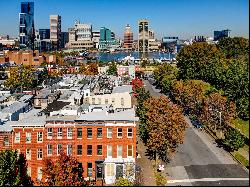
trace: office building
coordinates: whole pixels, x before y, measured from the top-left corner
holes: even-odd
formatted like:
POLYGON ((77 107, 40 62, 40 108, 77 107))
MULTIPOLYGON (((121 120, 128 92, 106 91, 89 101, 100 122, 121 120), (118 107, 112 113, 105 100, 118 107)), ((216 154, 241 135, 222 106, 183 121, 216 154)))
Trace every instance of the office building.
POLYGON ((68 31, 69 36, 69 41, 67 47, 71 49, 92 49, 94 46, 94 44, 92 40, 92 25, 90 24, 84 24, 79 22, 81 21, 76 21, 74 27, 75 28, 69 28, 68 31))
POLYGON ((50 29, 39 29, 40 40, 46 39, 50 39, 50 29))
POLYGON ((50 15, 50 40, 52 41, 53 49, 55 50, 59 50, 61 46, 61 16, 59 15, 50 15))
POLYGON ((32 49, 33 51, 34 47, 35 30, 34 25, 34 2, 21 2, 21 13, 19 13, 19 34, 20 44, 20 48, 32 49))
POLYGON ((139 29, 139 33, 138 42, 139 52, 146 53, 144 52, 148 52, 148 47, 149 33, 148 24, 149 26, 149 21, 145 19, 141 20, 140 19, 138 23, 139 29))
POLYGON ((230 31, 232 30, 227 30, 229 29, 225 30, 219 31, 214 31, 214 41, 217 41, 222 38, 226 37, 230 37, 230 31))
POLYGON ((206 42, 206 38, 203 36, 195 36, 194 41, 195 42, 206 42))
POLYGON ((98 48, 100 37, 100 31, 93 31, 92 34, 92 40, 94 43, 94 47, 97 48, 98 48))
POLYGON ((114 50, 118 48, 119 47, 119 43, 114 39, 114 32, 112 35, 112 31, 109 29, 105 27, 101 27, 100 31, 100 35, 99 48, 101 50, 114 50))
POLYGON ((161 48, 165 51, 172 52, 174 52, 175 48, 176 47, 179 40, 178 37, 174 36, 170 36, 166 37, 163 37, 162 40, 161 48))
POLYGON ((67 32, 61 32, 61 48, 65 48, 65 44, 69 42, 69 33, 67 32))
POLYGON ((125 28, 124 35, 124 42, 123 47, 127 49, 132 49, 133 41, 133 31, 132 33, 131 28, 129 24, 127 24, 125 28))

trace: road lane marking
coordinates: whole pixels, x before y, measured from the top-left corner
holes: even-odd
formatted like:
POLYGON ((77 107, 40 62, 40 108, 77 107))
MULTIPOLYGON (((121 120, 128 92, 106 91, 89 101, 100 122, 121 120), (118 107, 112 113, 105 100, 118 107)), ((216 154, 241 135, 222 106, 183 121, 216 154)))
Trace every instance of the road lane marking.
POLYGON ((202 182, 206 181, 204 182, 209 181, 221 181, 225 180, 240 181, 246 181, 250 179, 248 178, 202 178, 200 179, 189 179, 173 180, 168 180, 167 183, 176 183, 185 182, 183 183, 187 182, 192 183, 190 182, 195 182, 204 181, 202 182))

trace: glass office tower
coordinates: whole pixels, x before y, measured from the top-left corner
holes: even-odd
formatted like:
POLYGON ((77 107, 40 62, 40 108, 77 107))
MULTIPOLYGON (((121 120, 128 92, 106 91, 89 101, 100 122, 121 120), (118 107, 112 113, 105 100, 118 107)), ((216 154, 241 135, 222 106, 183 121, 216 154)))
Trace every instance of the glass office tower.
POLYGON ((34 39, 35 35, 34 22, 34 2, 21 2, 21 13, 19 13, 19 32, 20 44, 20 48, 34 49, 34 39))

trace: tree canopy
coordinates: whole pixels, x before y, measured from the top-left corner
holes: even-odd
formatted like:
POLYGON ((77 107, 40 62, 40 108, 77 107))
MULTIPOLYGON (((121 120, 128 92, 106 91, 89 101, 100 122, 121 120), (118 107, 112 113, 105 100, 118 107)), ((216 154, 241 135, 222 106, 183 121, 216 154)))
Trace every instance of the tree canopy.
POLYGON ((117 67, 115 62, 113 61, 109 66, 108 70, 107 71, 108 76, 109 75, 113 75, 116 76, 117 74, 117 67))

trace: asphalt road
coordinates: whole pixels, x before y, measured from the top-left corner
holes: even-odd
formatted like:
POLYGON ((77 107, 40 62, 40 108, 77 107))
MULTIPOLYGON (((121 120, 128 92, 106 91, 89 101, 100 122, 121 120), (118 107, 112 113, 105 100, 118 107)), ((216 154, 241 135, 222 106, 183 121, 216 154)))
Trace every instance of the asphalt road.
MULTIPOLYGON (((184 143, 178 147, 177 152, 171 160, 170 163, 164 163, 166 176, 169 181, 169 186, 226 186, 249 186, 249 171, 244 168, 237 162, 225 151, 221 148, 217 147, 217 145, 211 137, 205 133, 193 127, 188 118, 186 118, 187 122, 189 123, 189 127, 187 128, 185 136, 184 143)), ((155 89, 147 80, 144 81, 145 87, 149 91, 152 96, 158 97, 162 95, 157 89, 155 89)))

